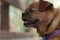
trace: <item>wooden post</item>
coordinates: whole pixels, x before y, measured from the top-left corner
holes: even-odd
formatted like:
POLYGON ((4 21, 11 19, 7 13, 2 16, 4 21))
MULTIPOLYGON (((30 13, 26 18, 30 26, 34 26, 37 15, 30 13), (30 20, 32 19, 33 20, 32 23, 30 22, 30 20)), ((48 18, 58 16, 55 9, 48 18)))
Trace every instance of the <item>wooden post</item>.
POLYGON ((1 30, 6 31, 10 30, 9 29, 9 4, 5 2, 2 0, 1 1, 1 30))
MULTIPOLYGON (((1 9, 0 11, 0 31, 1 29, 1 9)), ((0 1, 0 10, 1 8, 1 0, 0 1)))

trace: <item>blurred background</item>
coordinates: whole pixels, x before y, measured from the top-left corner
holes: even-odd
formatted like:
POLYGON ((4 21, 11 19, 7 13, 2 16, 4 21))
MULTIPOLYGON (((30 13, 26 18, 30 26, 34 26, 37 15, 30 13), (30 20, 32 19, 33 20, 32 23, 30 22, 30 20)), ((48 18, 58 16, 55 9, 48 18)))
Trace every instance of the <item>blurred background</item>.
MULTIPOLYGON (((22 21, 22 12, 24 12, 25 8, 27 8, 27 7, 30 3, 39 1, 39 0, 19 0, 19 2, 22 4, 24 10, 22 10, 12 5, 9 5, 9 33, 19 33, 14 35, 19 35, 19 34, 21 35, 20 33, 23 33, 22 36, 24 36, 25 35, 25 36, 27 35, 28 36, 29 35, 29 36, 32 35, 33 37, 39 37, 39 34, 37 32, 35 28, 30 28, 30 29, 27 28, 25 27, 24 26, 23 24, 24 22, 22 21), (30 30, 28 32, 26 30, 30 30), (24 34, 24 35, 23 34, 24 34), (25 34, 26 34, 26 35, 25 34), (30 34, 30 35, 29 34, 30 34)), ((50 2, 53 3, 55 8, 58 8, 59 7, 60 8, 60 0, 45 0, 50 2)), ((4 34, 4 31, 3 31, 3 34, 0 32, 0 38, 3 35, 4 36, 4 35, 3 35, 4 34), (2 34, 2 35, 1 34, 2 34)), ((0 22, 1 22, 1 11, 0 11, 0 22)), ((1 9, 1 0, 0 0, 0 9, 1 9)), ((13 35, 13 34, 8 34, 8 35, 13 35)), ((1 23, 0 23, 0 27, 1 27, 1 23)), ((7 35, 6 33, 8 33, 6 32, 5 35, 7 35)), ((18 37, 19 37, 19 36, 18 37)))

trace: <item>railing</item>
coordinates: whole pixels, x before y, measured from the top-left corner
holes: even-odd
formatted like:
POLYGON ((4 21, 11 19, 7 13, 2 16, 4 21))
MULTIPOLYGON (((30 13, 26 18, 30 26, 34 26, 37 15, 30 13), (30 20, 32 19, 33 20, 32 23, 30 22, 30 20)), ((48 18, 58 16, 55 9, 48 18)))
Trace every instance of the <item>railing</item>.
POLYGON ((0 0, 0 5, 1 3, 0 7, 1 5, 1 11, 0 9, 1 13, 0 11, 1 17, 1 24, 0 27, 1 25, 1 30, 4 30, 9 31, 9 6, 10 4, 22 10, 23 10, 22 7, 21 3, 17 0, 0 0))
POLYGON ((15 39, 24 38, 28 38, 31 37, 29 38, 35 37, 30 33, 14 33, 6 31, 0 31, 0 39, 15 39))

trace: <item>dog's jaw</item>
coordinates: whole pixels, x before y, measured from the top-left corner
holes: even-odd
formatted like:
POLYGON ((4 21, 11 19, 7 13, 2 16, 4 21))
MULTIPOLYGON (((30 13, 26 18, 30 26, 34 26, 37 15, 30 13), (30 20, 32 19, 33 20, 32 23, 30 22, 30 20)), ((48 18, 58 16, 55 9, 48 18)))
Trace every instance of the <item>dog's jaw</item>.
POLYGON ((26 27, 34 27, 34 28, 38 25, 39 25, 41 20, 37 19, 35 19, 31 21, 25 21, 24 24, 26 27))

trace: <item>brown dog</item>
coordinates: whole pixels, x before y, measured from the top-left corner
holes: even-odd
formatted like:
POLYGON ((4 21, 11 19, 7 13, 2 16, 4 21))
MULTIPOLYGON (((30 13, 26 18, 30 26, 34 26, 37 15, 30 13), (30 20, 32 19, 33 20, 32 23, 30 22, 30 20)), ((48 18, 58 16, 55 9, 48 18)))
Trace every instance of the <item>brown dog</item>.
POLYGON ((44 40, 60 40, 60 12, 58 8, 54 8, 52 3, 46 1, 39 1, 40 2, 33 3, 29 5, 29 7, 25 10, 25 13, 22 14, 22 18, 25 23, 24 24, 26 27, 34 27, 34 28, 37 28, 37 31, 44 38, 45 37, 45 39, 44 40), (50 35, 50 36, 47 35, 50 35), (50 35, 51 34, 51 35, 50 35), (51 36, 51 37, 50 37, 51 36), (49 38, 48 38, 49 37, 49 38))

